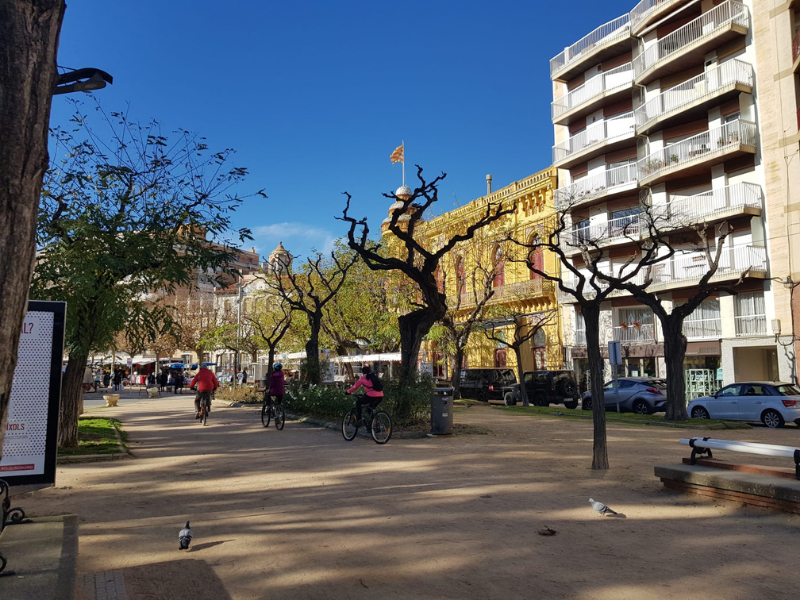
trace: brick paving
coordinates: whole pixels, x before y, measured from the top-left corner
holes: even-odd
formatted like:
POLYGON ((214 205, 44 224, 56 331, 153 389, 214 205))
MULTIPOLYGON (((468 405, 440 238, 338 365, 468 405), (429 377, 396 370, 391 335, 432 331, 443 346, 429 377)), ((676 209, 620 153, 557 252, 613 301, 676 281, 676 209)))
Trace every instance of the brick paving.
POLYGON ((128 597, 126 591, 123 573, 119 570, 89 574, 83 575, 83 580, 84 598, 78 600, 127 600, 128 597))

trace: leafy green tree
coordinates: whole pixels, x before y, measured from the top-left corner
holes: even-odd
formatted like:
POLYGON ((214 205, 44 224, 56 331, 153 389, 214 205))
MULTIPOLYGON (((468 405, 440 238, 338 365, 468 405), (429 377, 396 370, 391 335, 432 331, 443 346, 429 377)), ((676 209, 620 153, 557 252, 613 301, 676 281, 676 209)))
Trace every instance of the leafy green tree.
MULTIPOLYGON (((63 380, 60 412, 59 445, 76 446, 82 375, 91 350, 110 347, 117 332, 142 328, 144 335, 153 338, 168 325, 156 291, 171 293, 178 287, 193 287, 200 276, 213 279, 215 272, 234 274, 228 267, 235 255, 227 235, 232 213, 242 201, 231 189, 245 178, 246 169, 227 166, 232 151, 210 152, 203 138, 181 129, 170 137, 162 135, 158 122, 139 124, 128 119, 127 114, 95 112, 103 130, 95 130, 93 121, 77 105, 71 128, 53 130, 54 160, 45 178, 38 227, 38 259, 32 285, 31 296, 67 301, 66 343, 70 359, 63 380)), ((238 241, 249 238, 249 230, 238 230, 238 241)))

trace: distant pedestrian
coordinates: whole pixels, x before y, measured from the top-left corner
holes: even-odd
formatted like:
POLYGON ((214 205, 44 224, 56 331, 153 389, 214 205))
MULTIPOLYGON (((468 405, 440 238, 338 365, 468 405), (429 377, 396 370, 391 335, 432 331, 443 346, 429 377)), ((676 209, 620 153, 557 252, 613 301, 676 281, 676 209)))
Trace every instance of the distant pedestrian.
POLYGON ((116 370, 113 378, 114 390, 112 391, 118 392, 122 381, 122 373, 120 370, 116 370))
POLYGON ((109 371, 105 371, 103 375, 103 387, 107 389, 109 387, 111 379, 111 376, 109 371))
POLYGON ((182 372, 176 372, 174 382, 175 389, 175 393, 181 393, 184 385, 184 377, 182 372))
POLYGON ((168 375, 166 371, 162 371, 159 377, 159 387, 160 391, 163 391, 165 387, 166 388, 168 381, 168 375))
POLYGON ((242 371, 242 384, 246 384, 248 379, 248 374, 246 370, 246 369, 242 371))
POLYGON ((147 380, 148 385, 153 386, 156 384, 156 377, 154 373, 152 373, 148 375, 147 380))

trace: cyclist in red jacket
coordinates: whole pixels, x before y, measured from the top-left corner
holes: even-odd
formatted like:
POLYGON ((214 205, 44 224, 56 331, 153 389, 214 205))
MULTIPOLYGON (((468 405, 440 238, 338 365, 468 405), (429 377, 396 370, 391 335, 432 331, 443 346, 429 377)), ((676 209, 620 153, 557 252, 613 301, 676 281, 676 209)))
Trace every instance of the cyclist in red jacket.
POLYGON ((206 365, 202 365, 190 384, 190 388, 197 388, 197 393, 195 399, 196 419, 199 419, 202 415, 201 407, 200 403, 202 398, 207 395, 209 410, 210 412, 211 399, 211 395, 218 387, 218 381, 214 373, 209 370, 206 365))

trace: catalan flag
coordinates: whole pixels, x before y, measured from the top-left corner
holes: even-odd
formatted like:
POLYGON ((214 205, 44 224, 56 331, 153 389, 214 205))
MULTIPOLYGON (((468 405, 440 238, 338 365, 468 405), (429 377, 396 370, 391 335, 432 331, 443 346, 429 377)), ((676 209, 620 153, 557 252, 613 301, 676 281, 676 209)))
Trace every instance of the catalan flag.
POLYGON ((392 163, 400 162, 404 164, 404 144, 402 144, 394 150, 391 155, 390 159, 392 163))

